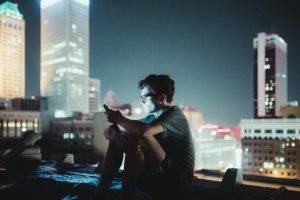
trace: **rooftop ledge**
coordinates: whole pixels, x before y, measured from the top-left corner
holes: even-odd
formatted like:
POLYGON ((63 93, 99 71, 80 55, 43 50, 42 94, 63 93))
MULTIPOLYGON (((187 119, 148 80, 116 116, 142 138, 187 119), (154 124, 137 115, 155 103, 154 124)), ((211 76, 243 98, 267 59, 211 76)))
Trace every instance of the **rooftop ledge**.
MULTIPOLYGON (((58 168, 58 164, 53 161, 43 161, 38 163, 32 168, 28 169, 8 170, 2 166, 0 170, 0 197, 6 197, 10 199, 18 199, 20 198, 33 199, 90 199, 101 175, 96 170, 96 166, 86 165, 67 165, 62 168, 58 168)), ((249 200, 266 199, 271 199, 293 200, 300 199, 300 187, 288 185, 284 187, 280 184, 263 183, 251 180, 243 180, 244 177, 239 169, 229 168, 224 175, 219 172, 207 170, 202 170, 195 173, 195 179, 192 186, 188 192, 188 196, 187 200, 223 199, 245 199, 249 200)), ((111 188, 114 193, 119 193, 122 183, 119 175, 111 184, 111 188)), ((142 193, 136 192, 135 199, 148 200, 142 193)))

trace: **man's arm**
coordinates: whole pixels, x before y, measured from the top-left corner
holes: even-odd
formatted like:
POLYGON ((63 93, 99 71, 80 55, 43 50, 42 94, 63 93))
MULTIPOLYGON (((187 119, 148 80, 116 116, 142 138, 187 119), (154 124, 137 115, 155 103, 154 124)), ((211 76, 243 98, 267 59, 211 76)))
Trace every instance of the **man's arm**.
POLYGON ((159 124, 146 124, 140 121, 136 120, 132 120, 125 117, 119 112, 121 111, 115 111, 109 108, 105 105, 103 105, 106 111, 107 118, 109 122, 113 123, 118 124, 124 128, 125 130, 131 134, 139 135, 142 136, 146 137, 147 136, 152 136, 159 133, 163 132, 163 127, 159 124))
POLYGON ((136 120, 131 120, 127 118, 123 117, 122 118, 118 124, 125 128, 129 133, 138 135, 146 137, 147 136, 152 136, 159 133, 163 132, 163 127, 159 124, 151 124, 153 123, 146 124, 140 121, 136 120))

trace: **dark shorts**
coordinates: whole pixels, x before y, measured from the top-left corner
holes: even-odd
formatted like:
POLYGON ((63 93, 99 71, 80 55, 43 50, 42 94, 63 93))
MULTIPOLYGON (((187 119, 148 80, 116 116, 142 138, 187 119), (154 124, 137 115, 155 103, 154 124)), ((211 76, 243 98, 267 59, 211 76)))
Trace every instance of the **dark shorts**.
POLYGON ((140 177, 138 184, 138 188, 142 190, 149 195, 152 199, 157 200, 164 199, 184 199, 183 196, 182 198, 183 194, 182 188, 176 179, 176 174, 174 174, 173 170, 173 166, 171 161, 167 156, 161 164, 160 169, 154 172, 150 172, 146 170, 143 171, 140 177))

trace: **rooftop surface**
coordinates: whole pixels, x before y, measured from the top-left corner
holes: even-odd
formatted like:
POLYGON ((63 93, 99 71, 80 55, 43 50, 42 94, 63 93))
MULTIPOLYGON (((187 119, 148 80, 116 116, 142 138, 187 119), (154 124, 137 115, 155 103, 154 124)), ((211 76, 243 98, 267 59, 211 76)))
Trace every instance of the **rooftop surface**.
MULTIPOLYGON (((93 199, 93 192, 101 175, 97 171, 95 166, 87 165, 74 165, 61 168, 56 167, 56 163, 53 161, 43 161, 36 166, 36 167, 29 170, 8 170, 4 167, 0 168, 0 195, 1 199, 65 199, 93 199)), ((190 190, 188 199, 192 200, 223 199, 252 200, 265 199, 272 199, 293 200, 300 199, 300 192, 294 191, 284 188, 279 189, 279 186, 276 189, 263 186, 243 184, 231 191, 222 190, 220 181, 222 177, 215 177, 213 181, 211 173, 207 178, 205 174, 197 174, 196 178, 190 190)), ((115 199, 120 190, 122 183, 119 175, 111 185, 112 196, 111 199, 115 199)), ((147 200, 152 199, 140 190, 136 190, 134 199, 147 200)))

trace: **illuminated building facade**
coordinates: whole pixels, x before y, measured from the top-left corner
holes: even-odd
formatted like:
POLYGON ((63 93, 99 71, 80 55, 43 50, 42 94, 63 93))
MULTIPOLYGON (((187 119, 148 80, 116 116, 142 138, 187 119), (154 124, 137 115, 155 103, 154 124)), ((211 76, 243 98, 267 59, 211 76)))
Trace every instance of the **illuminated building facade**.
POLYGON ((52 114, 56 118, 73 116, 73 112, 79 111, 85 113, 89 112, 89 38, 89 0, 41 0, 41 95, 48 97, 48 112, 52 114))
POLYGON ((1 107, 1 102, 4 103, 4 106, 0 108, 0 138, 15 138, 22 137, 24 132, 29 131, 33 131, 40 134, 40 121, 41 117, 40 115, 41 111, 44 107, 45 103, 45 99, 37 97, 33 97, 31 98, 26 98, 4 99, 0 99, 0 105, 1 107))
POLYGON ((99 111, 100 101, 100 80, 96 79, 89 78, 89 113, 94 113, 99 111))
POLYGON ((8 1, 1 4, 0 7, 0 98, 19 98, 25 96, 25 22, 22 15, 19 10, 17 5, 8 1))
POLYGON ((282 117, 287 118, 300 118, 300 106, 296 105, 295 106, 293 105, 286 105, 288 106, 284 106, 280 108, 280 112, 282 116, 282 117))
POLYGON ((92 120, 83 120, 65 119, 61 119, 63 120, 59 120, 53 121, 51 123, 51 131, 53 143, 55 145, 55 149, 66 150, 78 150, 91 149, 93 148, 94 128, 94 124, 92 120))
MULTIPOLYGON (((87 114, 75 113, 73 117, 54 119, 50 124, 50 133, 48 136, 50 141, 52 152, 57 153, 70 153, 74 154, 75 162, 82 163, 90 162, 94 162, 96 158, 95 155, 94 140, 95 142, 95 124, 93 119, 89 118, 87 114)), ((98 133, 102 135, 103 131, 98 133)))
POLYGON ((0 138, 17 138, 22 137, 24 132, 29 131, 33 131, 37 133, 39 133, 39 128, 40 112, 38 111, 22 111, 7 110, 3 111, 0 111, 0 138))
POLYGON ((275 34, 268 35, 264 33, 259 33, 257 37, 253 39, 254 57, 254 118, 275 118, 280 116, 279 110, 281 106, 287 105, 287 44, 282 38, 275 34))
POLYGON ((225 169, 239 166, 240 165, 237 153, 237 145, 235 140, 231 133, 231 130, 227 128, 225 129, 215 125, 204 124, 206 125, 201 125, 197 133, 193 137, 194 144, 195 150, 195 170, 207 169, 218 170, 224 171, 225 169))
POLYGON ((195 135, 199 129, 200 125, 203 125, 204 123, 204 121, 202 113, 197 111, 197 109, 191 106, 184 106, 180 107, 187 120, 189 124, 189 125, 192 135, 195 135))
POLYGON ((300 119, 242 119, 240 125, 242 138, 243 154, 243 173, 280 178, 300 179, 300 159, 299 161, 300 153, 300 119))

